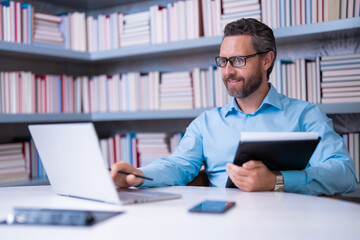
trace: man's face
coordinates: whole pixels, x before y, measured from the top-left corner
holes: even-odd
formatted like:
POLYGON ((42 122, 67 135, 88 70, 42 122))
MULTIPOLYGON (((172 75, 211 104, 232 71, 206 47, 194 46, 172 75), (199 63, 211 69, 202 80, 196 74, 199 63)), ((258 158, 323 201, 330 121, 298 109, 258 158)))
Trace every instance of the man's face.
MULTIPOLYGON (((246 98, 257 90, 258 90, 263 80, 263 74, 259 58, 261 57, 258 55, 248 59, 246 59, 246 66, 238 68, 231 66, 230 62, 228 62, 226 67, 222 68, 222 75, 223 81, 225 85, 230 96, 238 98, 246 98)), ((235 56, 245 56, 255 54, 256 52, 252 46, 252 40, 251 36, 247 35, 240 36, 234 36, 226 37, 223 41, 221 45, 220 52, 220 56, 228 58, 235 56)))

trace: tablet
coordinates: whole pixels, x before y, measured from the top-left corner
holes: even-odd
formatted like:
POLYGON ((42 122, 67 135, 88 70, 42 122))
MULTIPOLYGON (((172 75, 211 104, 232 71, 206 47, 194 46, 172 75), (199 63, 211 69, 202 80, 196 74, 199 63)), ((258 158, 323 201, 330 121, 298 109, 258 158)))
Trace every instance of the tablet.
MULTIPOLYGON (((289 170, 303 170, 307 165, 321 138, 319 137, 317 133, 299 133, 295 132, 293 133, 246 133, 247 136, 241 136, 239 144, 234 159, 233 163, 239 166, 250 160, 261 160, 269 169, 274 171, 289 170)), ((226 184, 226 187, 236 187, 229 177, 226 184)))

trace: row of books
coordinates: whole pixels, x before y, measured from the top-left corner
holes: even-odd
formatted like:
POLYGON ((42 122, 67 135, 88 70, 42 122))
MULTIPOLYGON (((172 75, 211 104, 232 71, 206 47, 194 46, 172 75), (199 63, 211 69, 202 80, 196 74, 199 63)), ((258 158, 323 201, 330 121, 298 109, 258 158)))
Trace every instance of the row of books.
MULTIPOLYGON (((171 134, 163 133, 127 133, 125 134, 117 134, 112 137, 104 139, 100 139, 100 146, 106 167, 110 167, 114 163, 121 161, 125 161, 136 167, 140 167, 145 166, 157 158, 168 157, 175 149, 178 145, 183 135, 182 133, 175 133, 171 134)), ((7 143, 0 143, 0 183, 24 181, 31 179, 43 180, 47 180, 47 175, 33 141, 7 143)))
POLYGON ((262 12, 259 0, 244 0, 240 1, 236 0, 222 0, 222 11, 220 19, 221 24, 220 27, 220 32, 217 33, 217 35, 222 35, 222 31, 229 22, 236 21, 237 19, 246 18, 252 18, 256 19, 260 21, 262 20, 262 12))
POLYGON ((38 155, 33 140, 28 142, 4 143, 0 144, 0 183, 10 182, 25 181, 31 179, 39 179, 43 180, 47 178, 46 174, 40 159, 38 155))
POLYGON ((360 133, 356 132, 358 133, 346 133, 342 135, 345 143, 347 145, 350 156, 354 159, 355 165, 355 172, 358 180, 359 178, 360 180, 360 133))
POLYGON ((20 2, 8 1, 2 1, 0 4, 0 40, 19 43, 31 44, 33 36, 33 9, 31 4, 21 4, 20 2))
MULTIPOLYGON (((120 74, 93 76, 82 76, 76 77, 64 75, 41 75, 37 76, 29 72, 0 72, 0 113, 79 113, 160 110, 203 108, 220 107, 226 105, 230 100, 222 80, 221 69, 211 66, 207 69, 196 68, 192 71, 174 72, 167 73, 153 72, 146 73, 134 72, 120 74)), ((305 100, 313 103, 360 102, 360 54, 318 57, 314 60, 276 61, 270 80, 279 92, 290 97, 305 100)))
POLYGON ((197 0, 186 0, 184 1, 180 1, 169 3, 165 6, 155 5, 150 8, 151 39, 151 43, 155 44, 160 43, 190 39, 198 38, 203 35, 202 23, 201 14, 201 1, 197 0))
POLYGON ((14 42, 30 44, 44 44, 79 51, 100 51, 120 48, 125 46, 143 44, 153 44, 197 38, 204 36, 213 36, 222 35, 223 28, 227 23, 244 17, 262 20, 272 28, 285 27, 359 16, 359 0, 328 0, 324 1, 312 0, 278 0, 274 1, 266 0, 261 1, 257 0, 184 0, 162 5, 155 5, 150 7, 148 11, 128 14, 121 13, 101 14, 97 16, 88 16, 83 12, 75 12, 63 14, 59 16, 45 13, 34 12, 32 5, 13 1, 4 1, 0 3, 0 40, 14 42))
POLYGON ((113 164, 122 161, 127 162, 135 167, 142 167, 147 165, 156 159, 167 157, 174 152, 180 141, 183 135, 182 133, 173 133, 175 134, 147 132, 145 133, 137 133, 117 134, 108 138, 100 139, 100 145, 106 167, 109 167, 113 164))
POLYGON ((356 102, 360 102, 360 54, 350 54, 348 55, 342 55, 317 57, 311 60, 300 59, 293 62, 280 60, 275 62, 274 69, 270 77, 270 80, 279 92, 290 97, 308 101, 314 103, 333 103, 356 102))
POLYGON ((42 75, 36 76, 30 72, 0 72, 0 90, 1 94, 0 99, 0 113, 80 113, 82 108, 81 93, 81 77, 75 78, 71 76, 61 75, 42 75))
POLYGON ((203 108, 226 105, 229 98, 221 79, 221 70, 211 66, 207 69, 196 68, 193 72, 173 72, 169 73, 151 72, 142 74, 138 72, 134 72, 121 74, 93 76, 82 76, 76 77, 64 75, 35 75, 30 72, 0 72, 0 113, 78 113, 132 111, 157 110, 203 108))
POLYGON ((320 81, 319 60, 318 56, 315 61, 311 60, 299 59, 293 62, 289 61, 285 61, 279 60, 275 62, 273 71, 270 76, 270 81, 275 87, 279 92, 289 97, 311 102, 316 104, 321 103, 320 81))
POLYGON ((335 20, 348 18, 359 17, 360 11, 360 1, 358 0, 302 0, 261 0, 262 18, 263 22, 270 26, 272 28, 280 28, 313 23, 335 20))

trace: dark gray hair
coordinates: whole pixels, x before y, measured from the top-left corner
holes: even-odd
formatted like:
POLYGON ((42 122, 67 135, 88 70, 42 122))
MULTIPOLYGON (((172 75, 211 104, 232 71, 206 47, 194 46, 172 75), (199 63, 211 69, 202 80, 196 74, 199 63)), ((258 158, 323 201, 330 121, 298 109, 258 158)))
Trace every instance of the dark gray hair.
POLYGON ((267 78, 269 79, 270 74, 272 71, 276 57, 276 47, 275 38, 272 29, 265 24, 255 19, 249 18, 243 18, 236 21, 231 22, 226 25, 224 31, 224 38, 229 36, 248 35, 252 36, 252 41, 253 47, 256 52, 264 52, 273 51, 274 55, 274 59, 273 62, 267 71, 267 78))

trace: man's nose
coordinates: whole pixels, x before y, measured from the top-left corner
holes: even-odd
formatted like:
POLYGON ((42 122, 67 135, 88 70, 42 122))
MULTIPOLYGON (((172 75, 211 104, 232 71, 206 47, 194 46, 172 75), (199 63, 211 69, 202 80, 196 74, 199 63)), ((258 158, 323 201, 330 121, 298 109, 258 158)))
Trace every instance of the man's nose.
POLYGON ((235 72, 235 68, 231 65, 230 61, 228 61, 226 66, 223 68, 221 69, 223 69, 223 73, 225 73, 227 75, 233 75, 235 72))

